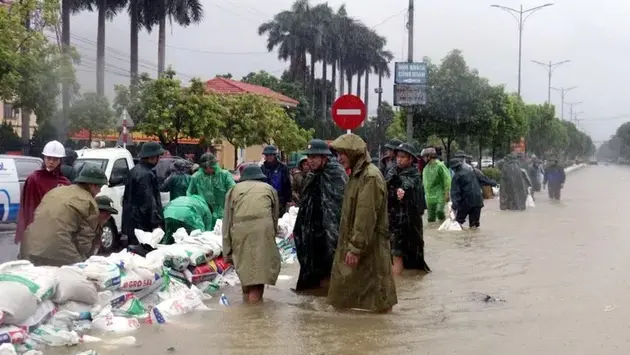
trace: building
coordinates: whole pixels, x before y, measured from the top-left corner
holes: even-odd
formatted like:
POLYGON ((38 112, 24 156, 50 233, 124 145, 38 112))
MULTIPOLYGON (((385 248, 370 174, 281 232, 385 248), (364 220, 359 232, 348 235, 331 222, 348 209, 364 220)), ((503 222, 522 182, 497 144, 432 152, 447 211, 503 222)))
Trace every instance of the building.
MULTIPOLYGON (((22 133, 21 129, 22 123, 22 109, 14 109, 13 105, 10 103, 0 101, 0 117, 2 118, 2 122, 5 122, 11 125, 14 129, 17 135, 21 137, 22 133)), ((36 120, 36 116, 33 114, 31 114, 29 126, 30 134, 32 138, 33 133, 37 126, 36 120)))
MULTIPOLYGON (((213 93, 229 95, 234 94, 252 94, 264 96, 274 100, 281 106, 289 108, 297 107, 299 101, 274 91, 265 87, 242 82, 220 77, 216 77, 206 82, 206 89, 213 93)), ((217 157, 221 165, 228 169, 234 169, 234 162, 235 148, 228 142, 224 140, 221 144, 215 145, 217 153, 217 157)), ((263 147, 259 145, 243 148, 236 149, 237 159, 238 162, 252 162, 259 161, 261 158, 263 147)))

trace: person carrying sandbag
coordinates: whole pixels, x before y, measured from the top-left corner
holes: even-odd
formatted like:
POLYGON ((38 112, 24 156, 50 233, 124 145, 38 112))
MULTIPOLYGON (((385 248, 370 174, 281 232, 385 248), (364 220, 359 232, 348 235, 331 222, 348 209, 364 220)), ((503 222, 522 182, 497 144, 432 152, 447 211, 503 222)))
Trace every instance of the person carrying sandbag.
POLYGON ((104 172, 96 166, 86 166, 75 180, 73 185, 60 187, 52 190, 45 195, 35 212, 35 216, 33 221, 26 230, 26 237, 21 246, 20 256, 37 266, 58 266, 69 265, 87 260, 93 253, 99 225, 99 208, 94 198, 108 181, 104 172))

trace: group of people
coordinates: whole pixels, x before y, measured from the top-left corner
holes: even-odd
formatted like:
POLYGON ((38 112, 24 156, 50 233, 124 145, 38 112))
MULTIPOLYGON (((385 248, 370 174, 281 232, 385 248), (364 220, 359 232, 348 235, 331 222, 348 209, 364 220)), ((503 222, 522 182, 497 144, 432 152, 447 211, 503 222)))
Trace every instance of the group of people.
MULTIPOLYGON (((144 143, 139 154, 140 162, 129 171, 122 202, 122 230, 132 247, 138 244, 134 230, 151 231, 158 227, 165 229, 164 244, 173 243, 173 233, 181 227, 187 230, 213 230, 218 219, 222 219, 223 255, 227 262, 232 262, 241 281, 244 300, 253 303, 262 301, 265 285, 274 285, 280 272, 281 258, 275 242, 278 231, 278 219, 293 205, 300 207, 293 232, 300 270, 295 292, 326 291, 330 303, 337 308, 356 308, 387 313, 397 302, 394 278, 408 268, 431 272, 424 257, 423 216, 427 209, 429 222, 444 221, 446 204, 450 201, 457 220, 461 225, 468 219, 469 227, 478 228, 483 204, 482 187, 497 185, 471 164, 471 157, 459 151, 446 167, 435 147, 426 147, 418 154, 413 144, 391 139, 386 145, 386 156, 376 165, 370 157, 365 142, 355 134, 344 134, 330 144, 318 138, 310 141, 294 175, 278 158, 278 149, 271 145, 264 148, 265 163, 248 165, 242 170, 238 185, 230 172, 221 168, 213 154, 207 153, 201 156, 196 169, 185 161, 177 161, 173 173, 160 185, 153 169, 165 151, 157 142, 144 143), (171 201, 162 206, 160 192, 170 192, 171 201)), ((51 141, 44 148, 44 166, 27 178, 22 196, 16 242, 20 243, 20 257, 39 265, 61 266, 86 260, 99 249, 101 227, 117 212, 108 196, 95 197, 108 182, 104 172, 96 166, 86 165, 80 172, 68 168, 76 157, 59 142, 51 141)), ((558 199, 565 179, 564 171, 555 160, 544 171, 537 159, 527 162, 510 154, 501 165, 501 209, 524 209, 527 192, 540 191, 540 185, 548 185, 550 197, 558 199)))
POLYGON ((566 175, 564 169, 559 163, 557 158, 552 156, 547 159, 548 165, 543 168, 543 162, 534 155, 531 158, 521 153, 509 154, 498 164, 501 171, 500 198, 500 210, 525 210, 527 207, 527 200, 529 195, 533 201, 536 192, 546 188, 550 199, 557 200, 561 200, 561 191, 566 180, 566 175))

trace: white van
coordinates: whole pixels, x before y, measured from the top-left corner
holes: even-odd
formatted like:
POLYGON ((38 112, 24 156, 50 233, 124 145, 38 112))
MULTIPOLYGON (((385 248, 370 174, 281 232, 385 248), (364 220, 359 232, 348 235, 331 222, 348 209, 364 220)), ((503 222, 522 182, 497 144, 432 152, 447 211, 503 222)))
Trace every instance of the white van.
POLYGON ((36 157, 24 156, 0 155, 0 223, 16 223, 19 211, 21 194, 26 178, 36 170, 41 168, 43 163, 42 159, 36 157))

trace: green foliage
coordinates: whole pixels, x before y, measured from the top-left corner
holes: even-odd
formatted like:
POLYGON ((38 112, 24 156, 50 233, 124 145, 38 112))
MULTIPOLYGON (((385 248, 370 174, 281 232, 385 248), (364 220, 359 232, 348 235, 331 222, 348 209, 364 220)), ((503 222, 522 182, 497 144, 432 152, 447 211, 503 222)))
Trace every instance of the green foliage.
POLYGON ((484 174, 489 178, 497 182, 497 183, 500 181, 501 177, 501 170, 497 168, 493 167, 489 167, 481 169, 484 174))
POLYGON ((69 128, 71 133, 76 133, 82 130, 89 131, 90 141, 93 134, 98 133, 104 134, 109 132, 115 128, 115 113, 111 108, 108 100, 105 96, 100 96, 95 93, 86 93, 78 100, 73 103, 68 113, 69 128))
MULTIPOLYGON (((179 139, 184 135, 190 138, 199 138, 203 136, 215 137, 223 123, 218 118, 223 111, 217 98, 206 93, 203 83, 197 79, 193 79, 187 88, 182 87, 181 82, 174 78, 175 72, 167 69, 158 79, 145 82, 138 94, 139 107, 146 109, 141 115, 143 119, 135 127, 147 134, 157 136, 163 144, 167 145, 172 143, 177 144, 179 139)), ((119 88, 120 93, 125 91, 119 88)))
POLYGON ((21 150, 22 148, 22 143, 19 136, 16 133, 12 125, 8 123, 3 121, 0 127, 0 154, 4 154, 8 151, 21 150))
MULTIPOLYGON (((49 42, 44 34, 45 31, 54 31, 57 21, 60 2, 56 0, 24 0, 14 2, 9 6, 0 6, 0 41, 0 100, 13 102, 15 108, 21 108, 25 114, 23 127, 28 127, 29 113, 32 112, 37 115, 39 123, 51 118, 56 111, 60 82, 74 83, 74 73, 72 67, 72 60, 78 59, 74 53, 69 57, 62 55, 55 44, 49 42)), ((28 129, 23 129, 23 139, 28 141, 28 129)))
POLYGON ((46 120, 41 122, 35 130, 32 137, 30 141, 30 150, 29 154, 32 156, 40 156, 44 146, 49 141, 57 139, 57 131, 55 127, 50 120, 46 120))
POLYGON ((528 125, 527 146, 528 151, 532 152, 540 156, 544 156, 548 154, 558 154, 567 146, 568 140, 567 130, 560 120, 555 117, 555 111, 553 106, 546 104, 542 105, 527 105, 526 112, 528 125))
POLYGON ((405 113, 404 109, 396 111, 393 119, 391 123, 387 127, 386 132, 386 136, 387 140, 396 138, 398 139, 405 140, 406 138, 405 121, 404 117, 405 113))
POLYGON ((388 138, 387 131, 388 129, 394 121, 396 113, 394 111, 392 106, 387 102, 383 102, 379 109, 378 107, 377 116, 368 118, 364 125, 357 130, 356 134, 362 136, 368 145, 369 148, 372 152, 385 142, 388 138))

